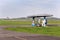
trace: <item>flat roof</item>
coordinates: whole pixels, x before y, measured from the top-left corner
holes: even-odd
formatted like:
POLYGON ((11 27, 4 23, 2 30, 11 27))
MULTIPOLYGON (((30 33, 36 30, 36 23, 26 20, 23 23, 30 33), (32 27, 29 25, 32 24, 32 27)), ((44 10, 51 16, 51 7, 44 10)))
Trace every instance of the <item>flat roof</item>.
POLYGON ((36 15, 27 16, 28 18, 37 17, 50 17, 54 15, 48 14, 38 14, 36 15))

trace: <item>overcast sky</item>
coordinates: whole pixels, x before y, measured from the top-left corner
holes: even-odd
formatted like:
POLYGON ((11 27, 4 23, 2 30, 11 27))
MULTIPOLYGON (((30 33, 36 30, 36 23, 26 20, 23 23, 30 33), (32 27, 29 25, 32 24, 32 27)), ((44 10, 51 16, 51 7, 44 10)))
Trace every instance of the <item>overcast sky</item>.
POLYGON ((47 14, 53 14, 55 18, 56 17, 59 17, 60 19, 60 0, 0 0, 0 17, 11 17, 9 18, 21 17, 35 14, 42 14, 47 13, 45 14, 49 13, 47 14))

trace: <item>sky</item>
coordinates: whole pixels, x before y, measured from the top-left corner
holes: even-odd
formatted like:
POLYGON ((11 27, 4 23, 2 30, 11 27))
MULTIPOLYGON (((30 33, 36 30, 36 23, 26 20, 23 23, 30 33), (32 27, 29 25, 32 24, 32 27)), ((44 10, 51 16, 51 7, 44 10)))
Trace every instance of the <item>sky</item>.
POLYGON ((54 17, 60 18, 60 0, 0 0, 0 18, 4 18, 8 17, 12 18, 25 17, 29 15, 40 14, 50 14, 54 15, 54 17))

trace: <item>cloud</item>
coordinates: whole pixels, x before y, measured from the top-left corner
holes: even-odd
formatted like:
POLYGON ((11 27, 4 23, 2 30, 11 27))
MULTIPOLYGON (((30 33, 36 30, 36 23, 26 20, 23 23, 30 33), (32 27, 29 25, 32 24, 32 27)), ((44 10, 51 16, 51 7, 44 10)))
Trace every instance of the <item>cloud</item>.
POLYGON ((60 4, 60 1, 59 0, 0 0, 0 13, 2 15, 2 17, 6 17, 9 16, 9 17, 20 17, 20 16, 27 16, 27 15, 32 15, 32 14, 49 13, 49 14, 52 14, 56 16, 57 13, 59 14, 60 13, 60 11, 59 11, 60 9, 59 8, 60 8, 59 4, 60 4), (58 5, 57 5, 58 4, 58 5), (59 7, 58 6, 59 6, 59 7))

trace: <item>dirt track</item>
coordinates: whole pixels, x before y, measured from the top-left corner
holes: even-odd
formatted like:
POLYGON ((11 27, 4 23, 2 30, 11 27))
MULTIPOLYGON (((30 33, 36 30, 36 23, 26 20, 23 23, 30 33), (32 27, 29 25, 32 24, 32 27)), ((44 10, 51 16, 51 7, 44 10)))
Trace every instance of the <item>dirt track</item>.
POLYGON ((60 37, 47 36, 45 36, 37 34, 31 34, 19 32, 16 32, 4 30, 2 29, 6 27, 7 26, 0 26, 0 40, 60 40, 60 37))

